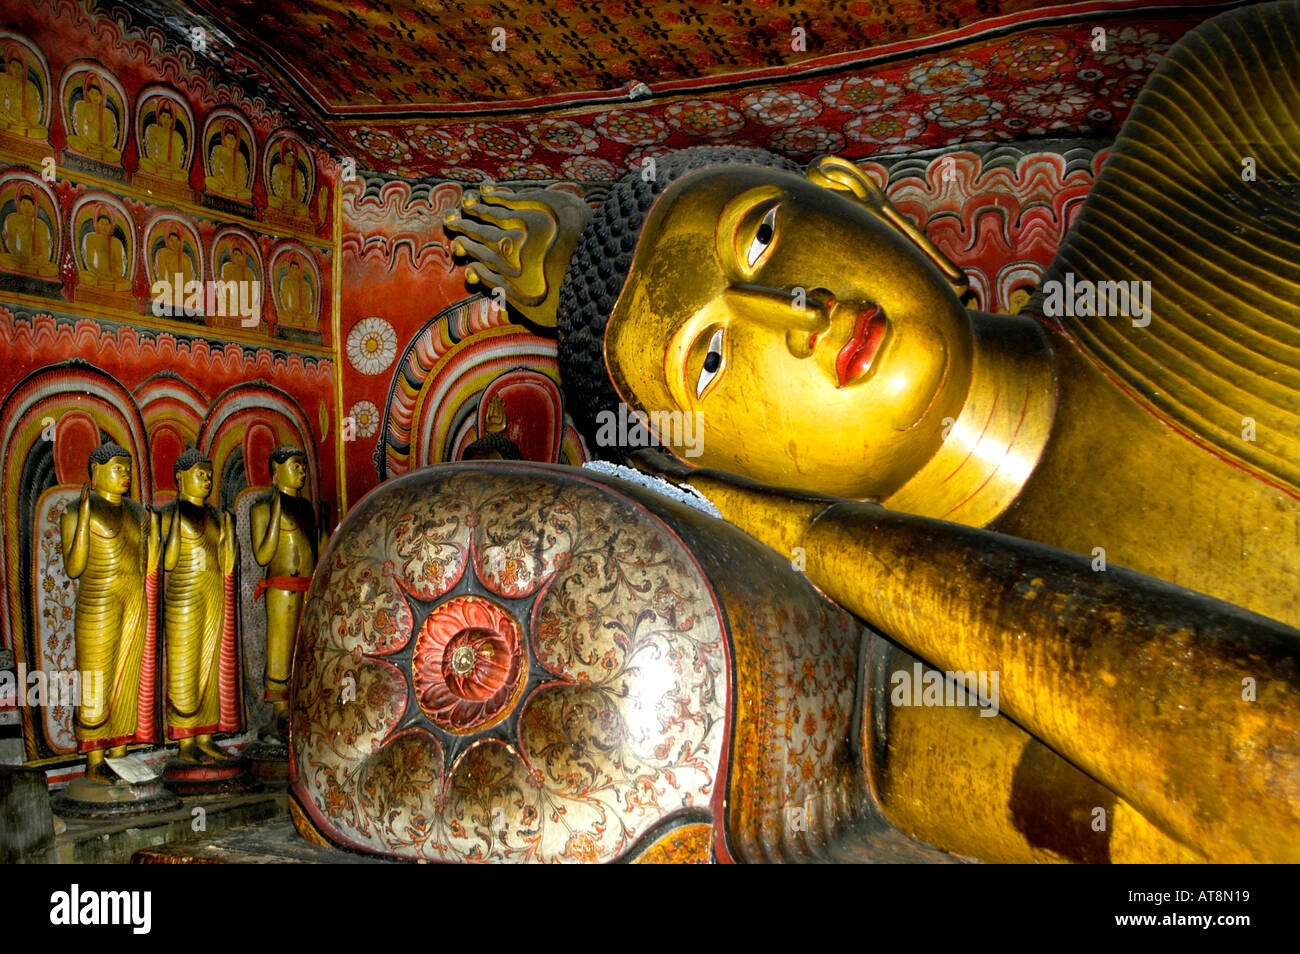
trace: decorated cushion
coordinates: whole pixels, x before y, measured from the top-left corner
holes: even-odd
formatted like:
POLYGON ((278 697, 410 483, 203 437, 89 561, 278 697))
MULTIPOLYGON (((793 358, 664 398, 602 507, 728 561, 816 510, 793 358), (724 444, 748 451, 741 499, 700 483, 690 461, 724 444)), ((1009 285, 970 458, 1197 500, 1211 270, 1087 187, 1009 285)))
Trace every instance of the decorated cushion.
POLYGON ((760 860, 819 854, 862 812, 860 757, 851 738, 861 626, 808 584, 788 560, 716 518, 626 482, 564 467, 496 462, 438 465, 383 484, 349 514, 324 555, 304 610, 295 665, 291 751, 294 813, 303 834, 344 848, 408 859, 462 861, 760 860))

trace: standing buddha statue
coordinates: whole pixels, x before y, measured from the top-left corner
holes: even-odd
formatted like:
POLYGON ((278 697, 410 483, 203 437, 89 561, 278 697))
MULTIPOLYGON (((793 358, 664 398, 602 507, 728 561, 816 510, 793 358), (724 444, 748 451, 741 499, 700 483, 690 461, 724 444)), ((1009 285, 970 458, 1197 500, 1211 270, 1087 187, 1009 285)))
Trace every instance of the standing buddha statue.
POLYGON ((324 540, 324 534, 317 531, 315 511, 311 499, 302 493, 307 477, 306 459, 302 449, 284 444, 270 454, 273 488, 267 497, 252 505, 249 516, 255 561, 267 569, 267 576, 256 586, 255 599, 266 598, 266 663, 265 684, 266 698, 273 703, 277 726, 282 726, 287 715, 289 691, 288 684, 297 628, 306 592, 309 587, 324 540))
POLYGON ((212 741, 214 732, 237 732, 243 726, 239 708, 234 593, 235 539, 233 519, 206 503, 213 489, 212 461, 192 448, 179 455, 174 466, 179 496, 160 512, 166 580, 164 591, 165 646, 167 665, 166 721, 169 739, 180 741, 179 760, 193 763, 226 758, 226 753, 212 741))
POLYGON ((88 754, 87 779, 110 784, 114 779, 104 761, 105 755, 124 757, 129 742, 156 742, 155 712, 157 684, 156 634, 154 625, 160 546, 157 517, 127 497, 131 484, 132 459, 128 450, 109 441, 91 452, 88 468, 91 482, 84 486, 77 505, 64 511, 61 524, 64 565, 69 577, 78 581, 75 606, 74 633, 77 666, 86 685, 103 684, 103 694, 86 694, 77 710, 74 729, 80 751, 88 754))

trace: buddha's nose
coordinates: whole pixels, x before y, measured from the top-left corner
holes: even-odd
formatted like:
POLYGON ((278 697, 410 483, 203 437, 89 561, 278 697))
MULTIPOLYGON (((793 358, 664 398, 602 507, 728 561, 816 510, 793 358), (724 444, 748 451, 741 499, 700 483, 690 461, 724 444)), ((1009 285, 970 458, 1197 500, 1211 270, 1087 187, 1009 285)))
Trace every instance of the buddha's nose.
POLYGON ((746 284, 735 284, 724 290, 724 299, 741 315, 787 333, 787 344, 797 357, 807 357, 811 352, 810 342, 826 330, 830 323, 830 312, 834 302, 833 294, 824 288, 805 289, 799 286, 784 288, 746 284))

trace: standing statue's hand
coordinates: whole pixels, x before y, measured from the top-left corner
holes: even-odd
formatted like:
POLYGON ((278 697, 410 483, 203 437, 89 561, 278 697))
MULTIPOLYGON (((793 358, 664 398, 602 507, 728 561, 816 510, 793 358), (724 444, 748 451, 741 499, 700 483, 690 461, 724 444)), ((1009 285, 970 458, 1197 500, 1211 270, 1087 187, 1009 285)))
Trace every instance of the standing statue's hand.
POLYGON ((162 563, 165 571, 170 572, 176 568, 179 559, 181 547, 181 537, 180 524, 182 519, 179 499, 175 508, 169 516, 163 548, 162 563))
MULTIPOLYGON (((147 525, 146 562, 146 572, 153 572, 158 566, 162 548, 160 524, 160 518, 158 512, 150 510, 148 517, 147 525)), ((178 522, 178 516, 174 522, 178 522)))
POLYGON ((89 516, 92 490, 89 483, 84 483, 80 495, 78 509, 79 519, 84 520, 89 516))
POLYGON ((237 557, 234 520, 228 511, 222 511, 219 544, 219 556, 222 575, 229 575, 233 570, 237 557))

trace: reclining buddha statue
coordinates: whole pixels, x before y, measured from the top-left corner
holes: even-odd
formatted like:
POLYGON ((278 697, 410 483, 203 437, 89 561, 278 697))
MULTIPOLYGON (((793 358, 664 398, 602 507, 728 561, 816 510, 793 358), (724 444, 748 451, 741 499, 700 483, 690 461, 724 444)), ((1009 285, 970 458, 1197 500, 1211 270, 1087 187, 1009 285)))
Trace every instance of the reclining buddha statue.
MULTIPOLYGON (((993 861, 1300 861, 1300 529, 1300 267, 1294 234, 1300 210, 1300 104, 1284 70, 1260 68, 1258 56, 1300 40, 1300 3, 1232 10, 1188 34, 1153 73, 1031 307, 1019 316, 982 314, 962 306, 962 275, 852 162, 826 157, 805 169, 756 149, 690 149, 659 160, 653 174, 627 176, 594 212, 556 189, 511 193, 485 187, 446 219, 474 282, 500 289, 530 323, 556 327, 568 411, 593 436, 601 415, 626 402, 665 451, 592 445, 705 498, 727 522, 704 532, 679 504, 647 504, 697 562, 729 635, 728 798, 711 802, 713 858, 908 857, 886 828, 923 850, 993 861), (741 730, 776 723, 786 769, 822 794, 804 803, 763 804, 770 753, 741 730), (835 725, 833 768, 793 752, 802 721, 835 725), (809 688, 832 684, 854 621, 869 627, 852 655, 853 697, 809 688), (808 582, 839 608, 824 620, 806 607, 808 582), (685 450, 682 415, 694 420, 703 437, 685 450)), ((548 569, 540 554, 568 531, 558 517, 509 532, 512 509, 499 502, 467 548, 489 582, 516 560, 581 623, 594 648, 601 605, 588 590, 561 591, 584 559, 595 577, 617 557, 572 554, 548 569)), ((442 610, 422 588, 456 563, 451 550, 422 579, 402 583, 395 629, 425 627, 442 610)), ((527 757, 540 787, 557 759, 579 767, 584 750, 609 752, 610 739, 593 728, 527 757)), ((448 623, 440 673, 478 672, 464 634, 509 628, 485 621, 448 623)), ((500 707, 537 682, 523 670, 477 690, 500 707)), ((485 831, 534 802, 508 798, 482 807, 485 831)), ((390 559, 352 579, 374 589, 383 571, 411 581, 411 568, 390 559)), ((644 699, 650 675, 613 656, 612 670, 640 673, 621 690, 644 699)), ((532 631, 551 648, 567 631, 541 613, 532 631)), ((681 740, 664 706, 643 730, 681 740)), ((297 685, 314 686, 327 658, 308 655, 297 685)), ((392 738, 416 731, 412 705, 394 717, 392 738)), ((578 719, 591 699, 573 698, 555 724, 578 719)), ((673 556, 670 545, 645 530, 644 552, 673 556)), ((467 857, 510 860, 507 841, 467 857)), ((346 619, 335 624, 344 648, 362 636, 346 619)), ((606 857, 566 843, 563 858, 606 857)), ((570 478, 537 474, 527 479, 558 487, 570 478)), ((662 599, 693 602, 664 581, 662 599)), ((429 819, 449 795, 429 796, 429 819)), ((702 683, 710 668, 688 653, 702 683)))

